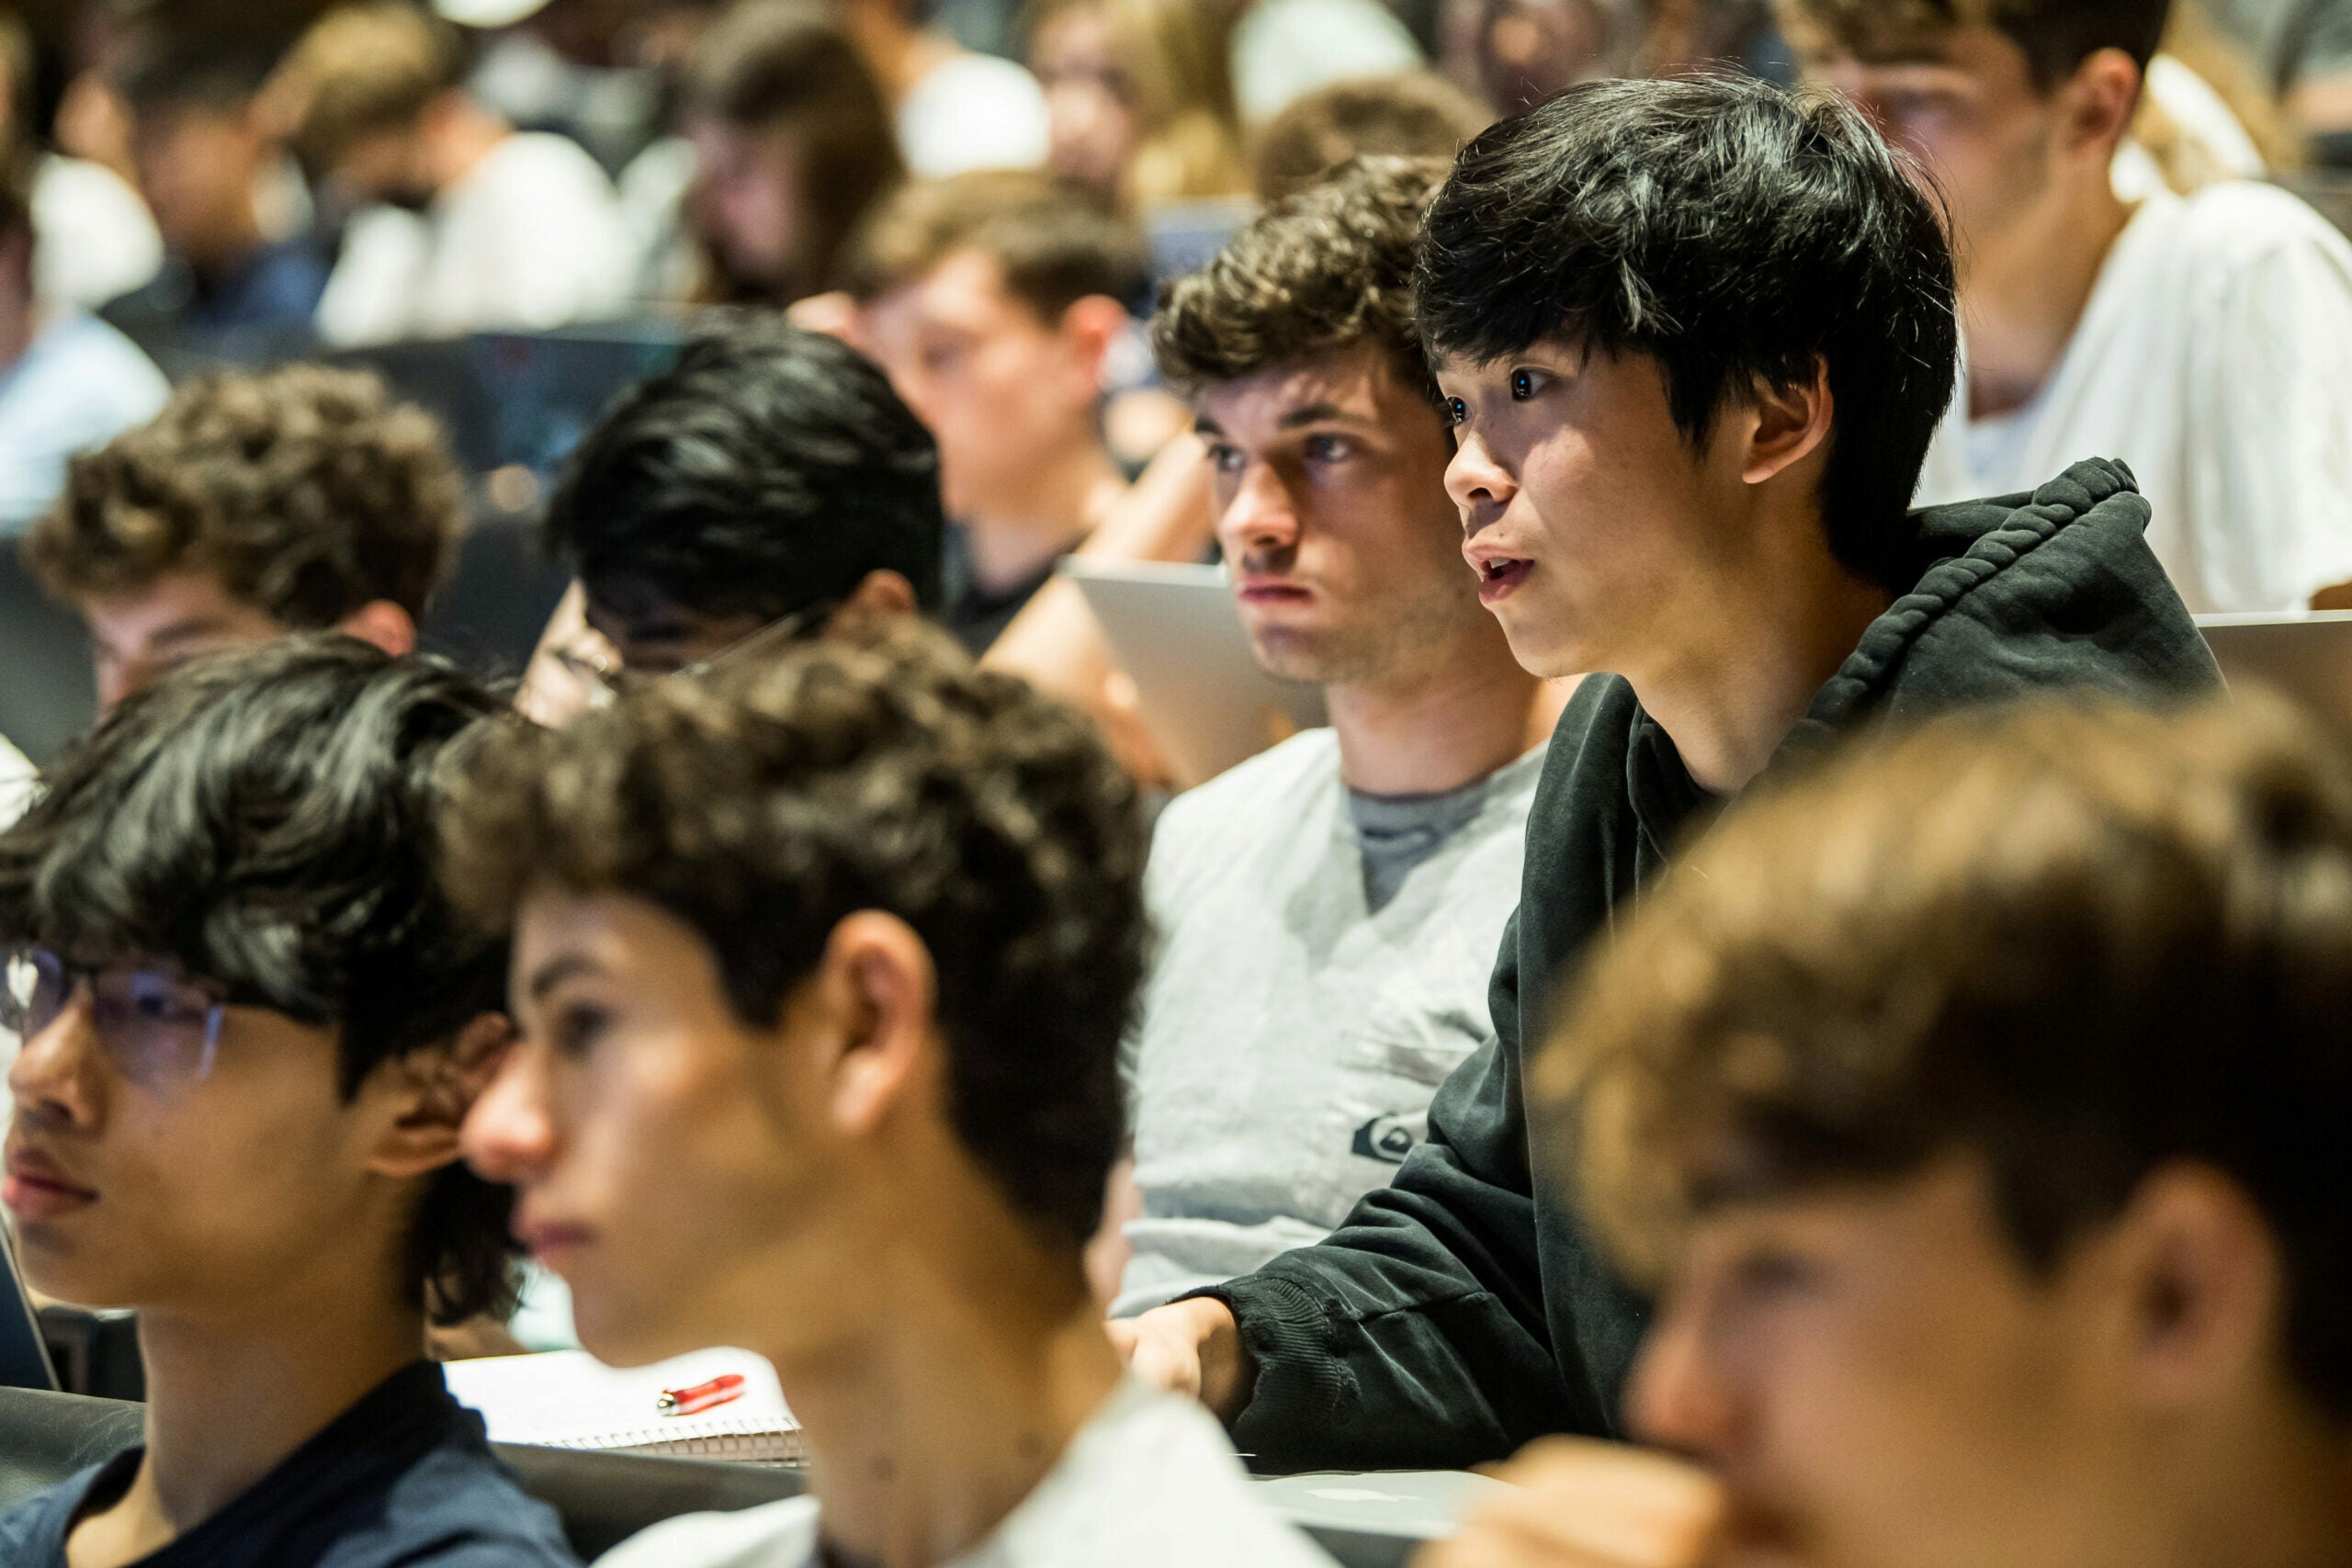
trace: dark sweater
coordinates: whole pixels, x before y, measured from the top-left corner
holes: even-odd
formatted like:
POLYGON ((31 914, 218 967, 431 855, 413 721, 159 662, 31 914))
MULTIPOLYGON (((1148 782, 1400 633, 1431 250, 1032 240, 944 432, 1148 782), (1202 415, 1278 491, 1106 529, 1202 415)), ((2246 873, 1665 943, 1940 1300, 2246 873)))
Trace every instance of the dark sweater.
MULTIPOLYGON (((1524 1052, 1542 1043, 1555 980, 1660 869, 1669 851, 1715 807, 1621 678, 1587 679, 1560 720, 1528 822, 1521 904, 1505 933, 1489 998, 1498 1039, 1465 1061, 1439 1091, 1428 1133, 1387 1189, 1369 1194, 1331 1237, 1209 1292, 1231 1306, 1259 1371, 1251 1400, 1234 1427, 1237 1443, 1261 1470, 1454 1467, 1498 1460, 1541 1434, 1619 1435, 1619 1397, 1646 1311, 1598 1257, 1568 1199, 1570 1154, 1555 1136, 1530 1143, 1521 1094, 1524 1052)), ((2072 687, 2160 701, 2219 689, 2219 670, 2143 536, 2149 513, 2122 464, 2090 460, 2028 496, 1956 505, 1912 514, 1914 543, 1889 611, 1873 624, 1775 756, 1776 770, 1855 728, 2072 687)))
MULTIPOLYGON (((137 1568, 578 1568, 553 1510, 526 1495, 489 1448, 481 1416, 448 1395, 439 1366, 420 1361, 391 1376, 210 1517, 140 1562, 137 1568)), ((134 1448, 0 1514, 0 1563, 9 1568, 64 1568, 66 1540, 82 1517, 118 1502, 133 1479, 143 1450, 134 1448)))

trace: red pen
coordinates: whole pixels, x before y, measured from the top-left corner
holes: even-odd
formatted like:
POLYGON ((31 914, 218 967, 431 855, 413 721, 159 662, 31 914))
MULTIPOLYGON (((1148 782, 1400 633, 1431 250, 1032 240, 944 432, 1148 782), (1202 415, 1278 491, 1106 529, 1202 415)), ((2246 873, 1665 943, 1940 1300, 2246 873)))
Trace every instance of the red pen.
POLYGON ((746 1380, 741 1374, 725 1374, 695 1387, 664 1391, 657 1399, 657 1411, 663 1416, 681 1416, 695 1415, 731 1402, 742 1396, 746 1380))

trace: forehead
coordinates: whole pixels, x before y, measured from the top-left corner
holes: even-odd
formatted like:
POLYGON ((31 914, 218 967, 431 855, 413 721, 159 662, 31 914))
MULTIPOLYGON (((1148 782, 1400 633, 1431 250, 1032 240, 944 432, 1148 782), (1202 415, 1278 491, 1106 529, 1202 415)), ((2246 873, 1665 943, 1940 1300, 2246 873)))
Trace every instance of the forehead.
POLYGON ((1302 364, 1274 367, 1231 381, 1213 384, 1199 393, 1194 400, 1202 423, 1237 440, 1269 437, 1288 426, 1332 419, 1381 426, 1396 417, 1401 401, 1408 397, 1380 355, 1367 344, 1302 364))
POLYGON ((717 988, 716 961, 699 934, 683 920, 649 900, 609 890, 583 891, 545 877, 527 886, 516 909, 513 957, 516 999, 526 1003, 548 987, 571 976, 628 976, 633 985, 717 988))
POLYGON ((141 641, 174 634, 222 633, 249 634, 258 639, 278 635, 287 629, 259 608, 236 598, 216 574, 198 570, 175 569, 137 588, 93 595, 83 602, 83 614, 93 632, 107 641, 119 643, 141 641))
POLYGON ((951 251, 917 277, 882 296, 872 307, 877 327, 887 331, 894 325, 937 324, 975 330, 1035 329, 1046 325, 1039 312, 1009 288, 1002 265, 987 251, 968 246, 951 251))

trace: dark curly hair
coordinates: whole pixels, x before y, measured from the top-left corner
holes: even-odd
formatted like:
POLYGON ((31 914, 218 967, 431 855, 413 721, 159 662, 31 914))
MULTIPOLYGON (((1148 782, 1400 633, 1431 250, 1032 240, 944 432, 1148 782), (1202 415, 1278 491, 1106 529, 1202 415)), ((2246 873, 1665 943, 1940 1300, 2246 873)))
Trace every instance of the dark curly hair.
POLYGON ((298 365, 260 373, 215 375, 180 388, 156 420, 72 461, 65 491, 22 541, 23 557, 50 595, 67 604, 141 589, 171 571, 194 570, 217 576, 231 595, 295 629, 330 628, 372 601, 389 601, 417 617, 451 568, 464 526, 461 481, 437 423, 424 410, 395 402, 373 374, 298 365))
POLYGON ((1403 386, 1419 390, 1435 408, 1439 394, 1414 323, 1411 293, 1416 242, 1422 212, 1446 175, 1442 160, 1363 156, 1351 160, 1297 193, 1270 207, 1238 231, 1206 266, 1167 286, 1150 328, 1151 344, 1163 375, 1190 390, 1373 345, 1385 356, 1403 386))
POLYGON ((1007 676, 978 670, 936 630, 903 622, 864 641, 802 644, 776 661, 651 683, 559 733, 512 724, 475 752, 447 823, 451 882, 482 915, 503 920, 534 882, 645 898, 688 924, 710 946, 732 1010, 752 1027, 774 1027, 793 987, 813 973, 838 922, 864 908, 894 913, 921 935, 936 968, 938 1024, 947 1043, 950 1112, 955 1132, 1015 1208, 1057 1239, 1079 1246, 1095 1230, 1124 1124, 1117 1053, 1144 964, 1145 925, 1139 879, 1147 846, 1134 787, 1081 716, 1007 676))
MULTIPOLYGON (((435 847, 436 772, 479 721, 501 709, 491 693, 438 660, 391 658, 350 637, 303 635, 197 662, 121 704, 46 772, 37 805, 0 840, 0 941, 38 942, 88 965, 164 958, 226 988, 231 999, 337 1031, 341 1087, 348 1097, 381 1062, 445 1045, 480 1014, 503 1011, 506 945, 462 918, 440 888, 435 847)), ((512 1194, 455 1164, 434 1176, 411 1228, 409 1271, 417 1298, 443 1324, 513 1308, 514 1245, 507 1231, 512 1194)))
POLYGON ((1842 99, 1790 94, 1762 82, 1707 79, 1587 83, 1482 132, 1464 148, 1427 216, 1415 295, 1422 333, 1432 354, 1487 365, 1556 335, 1600 355, 1643 354, 1661 369, 1674 421, 1693 446, 1704 442, 1722 409, 1757 388, 1808 384, 1825 364, 1836 417, 1819 501, 1830 547, 1844 566, 1872 580, 1887 576, 1930 439, 1955 389, 1958 335, 1953 263, 1940 210, 1909 165, 1842 99))

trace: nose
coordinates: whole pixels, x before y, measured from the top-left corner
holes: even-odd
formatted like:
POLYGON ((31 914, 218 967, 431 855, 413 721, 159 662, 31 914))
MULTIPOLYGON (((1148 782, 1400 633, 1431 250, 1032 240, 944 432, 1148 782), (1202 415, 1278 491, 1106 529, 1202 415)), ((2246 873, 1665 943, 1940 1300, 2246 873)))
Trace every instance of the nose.
POLYGON ((512 1185, 526 1185, 544 1174, 555 1156, 557 1143, 549 1105, 546 1048, 526 1038, 518 1040, 507 1050, 490 1083, 471 1106, 460 1131, 460 1146, 470 1167, 484 1179, 512 1185))
POLYGON ((1669 1303, 1655 1321, 1636 1359, 1624 1399, 1629 1424, 1640 1440, 1703 1459, 1723 1457, 1736 1437, 1736 1400, 1735 1392, 1710 1355, 1700 1313, 1690 1307, 1669 1303))
POLYGON ((6 1075, 7 1087, 19 1113, 85 1131, 97 1127, 106 1102, 96 1066, 98 1058, 91 998, 84 987, 46 1028, 23 1043, 6 1075))
POLYGON ((1464 434, 1445 472, 1445 488, 1462 515, 1465 533, 1472 534, 1501 514, 1516 493, 1517 484, 1509 470, 1498 460, 1484 438, 1472 430, 1464 434))
POLYGON ((1296 544, 1299 531, 1295 506, 1282 478, 1269 463, 1252 461, 1243 469, 1234 491, 1219 515, 1217 532, 1227 557, 1237 559, 1290 548, 1296 544))

